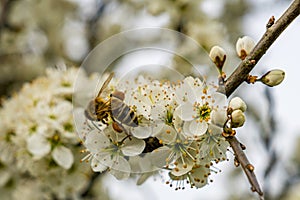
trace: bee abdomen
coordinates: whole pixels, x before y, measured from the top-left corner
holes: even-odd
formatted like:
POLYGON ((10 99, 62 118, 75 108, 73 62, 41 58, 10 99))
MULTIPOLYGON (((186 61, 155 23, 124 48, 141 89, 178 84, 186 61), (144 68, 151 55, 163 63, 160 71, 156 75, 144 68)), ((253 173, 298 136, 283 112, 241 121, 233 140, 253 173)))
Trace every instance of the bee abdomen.
POLYGON ((120 123, 125 124, 129 126, 136 127, 138 126, 138 119, 134 111, 131 110, 129 106, 124 103, 124 102, 117 98, 112 97, 111 100, 111 110, 113 118, 120 122, 120 123))

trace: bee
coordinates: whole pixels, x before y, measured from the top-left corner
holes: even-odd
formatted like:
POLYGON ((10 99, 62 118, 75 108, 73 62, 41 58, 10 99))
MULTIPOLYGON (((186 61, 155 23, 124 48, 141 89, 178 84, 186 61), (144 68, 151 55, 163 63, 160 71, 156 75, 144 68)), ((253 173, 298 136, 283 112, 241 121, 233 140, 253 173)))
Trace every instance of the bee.
POLYGON ((106 79, 94 100, 89 103, 85 111, 85 115, 89 120, 96 121, 100 121, 107 125, 110 117, 113 121, 112 125, 113 129, 118 132, 126 132, 123 126, 124 124, 131 127, 136 127, 139 125, 138 118, 137 114, 127 105, 123 102, 126 95, 122 92, 117 90, 110 94, 110 97, 107 101, 100 96, 107 87, 114 75, 112 72, 107 79, 106 79))

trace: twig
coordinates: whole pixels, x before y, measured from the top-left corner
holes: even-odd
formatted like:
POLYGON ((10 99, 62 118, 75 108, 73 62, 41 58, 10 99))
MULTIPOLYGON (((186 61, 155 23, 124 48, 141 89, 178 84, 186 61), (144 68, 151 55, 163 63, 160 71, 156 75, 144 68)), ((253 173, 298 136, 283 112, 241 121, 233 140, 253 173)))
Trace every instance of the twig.
POLYGON ((295 0, 289 7, 281 17, 270 27, 266 31, 261 39, 257 44, 249 55, 241 62, 237 68, 226 81, 225 84, 226 96, 230 96, 236 88, 243 83, 246 79, 251 70, 255 67, 256 64, 274 42, 285 29, 300 13, 300 0, 295 0))
POLYGON ((257 192, 260 196, 263 196, 263 193, 260 187, 254 172, 254 168, 253 166, 248 160, 245 154, 242 149, 240 142, 238 141, 236 137, 232 136, 228 137, 226 137, 226 139, 229 143, 233 150, 236 158, 241 165, 251 185, 251 189, 253 192, 257 192))

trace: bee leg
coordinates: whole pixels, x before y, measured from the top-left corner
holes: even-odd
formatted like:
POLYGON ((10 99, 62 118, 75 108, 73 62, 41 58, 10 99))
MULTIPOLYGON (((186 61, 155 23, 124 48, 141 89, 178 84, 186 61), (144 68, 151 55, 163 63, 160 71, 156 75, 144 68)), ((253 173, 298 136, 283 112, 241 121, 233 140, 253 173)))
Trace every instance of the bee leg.
POLYGON ((131 139, 131 135, 125 128, 122 124, 116 121, 113 121, 112 126, 115 131, 119 133, 120 133, 124 131, 124 133, 128 136, 129 136, 130 141, 131 139))
POLYGON ((114 121, 112 124, 113 129, 117 132, 120 133, 124 132, 123 131, 123 127, 121 127, 118 123, 114 121))

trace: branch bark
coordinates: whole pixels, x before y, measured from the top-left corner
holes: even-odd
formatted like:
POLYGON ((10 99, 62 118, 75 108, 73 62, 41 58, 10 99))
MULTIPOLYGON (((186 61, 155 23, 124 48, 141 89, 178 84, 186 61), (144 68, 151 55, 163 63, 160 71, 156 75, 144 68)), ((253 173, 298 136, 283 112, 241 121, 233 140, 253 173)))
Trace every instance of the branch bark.
POLYGON ((243 151, 242 147, 241 147, 240 143, 235 136, 230 136, 232 137, 226 137, 227 142, 228 141, 234 152, 235 156, 241 165, 243 170, 245 173, 251 185, 251 189, 253 192, 257 192, 260 196, 263 196, 263 193, 260 187, 255 174, 253 165, 249 162, 246 155, 243 151))
POLYGON ((250 54, 242 61, 234 72, 230 76, 225 82, 225 89, 227 97, 231 95, 246 79, 251 70, 253 69, 260 59, 266 52, 279 36, 287 27, 300 13, 300 0, 296 0, 292 2, 292 3, 282 16, 270 27, 266 31, 263 36, 254 48, 250 54))

